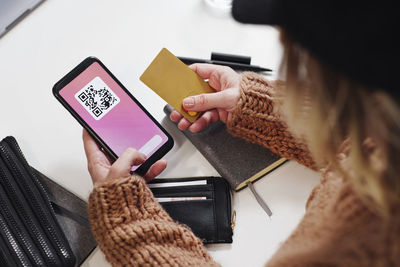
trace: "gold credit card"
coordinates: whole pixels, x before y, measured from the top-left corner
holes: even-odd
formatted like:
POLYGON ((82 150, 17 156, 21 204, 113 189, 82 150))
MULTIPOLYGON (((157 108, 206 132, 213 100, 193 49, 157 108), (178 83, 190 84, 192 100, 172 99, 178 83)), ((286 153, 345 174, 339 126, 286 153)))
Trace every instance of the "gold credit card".
POLYGON ((183 99, 189 96, 207 93, 216 92, 205 81, 169 51, 164 47, 141 76, 140 80, 155 92, 169 104, 189 121, 193 123, 202 114, 198 112, 185 111, 182 106, 183 99))

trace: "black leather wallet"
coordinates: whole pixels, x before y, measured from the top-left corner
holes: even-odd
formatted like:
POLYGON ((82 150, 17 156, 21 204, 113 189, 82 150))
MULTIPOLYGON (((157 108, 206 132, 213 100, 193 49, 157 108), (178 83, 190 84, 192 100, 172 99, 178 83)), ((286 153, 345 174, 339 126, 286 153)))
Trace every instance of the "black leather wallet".
POLYGON ((76 259, 71 249, 67 239, 58 223, 48 195, 40 178, 27 163, 16 141, 13 137, 7 137, 0 142, 0 266, 74 266, 76 263, 76 259))
POLYGON ((148 185, 157 199, 171 217, 178 222, 186 225, 202 240, 204 244, 219 243, 232 243, 232 239, 234 223, 232 214, 231 203, 231 190, 228 182, 224 179, 220 177, 192 177, 188 178, 165 178, 152 180, 148 185))

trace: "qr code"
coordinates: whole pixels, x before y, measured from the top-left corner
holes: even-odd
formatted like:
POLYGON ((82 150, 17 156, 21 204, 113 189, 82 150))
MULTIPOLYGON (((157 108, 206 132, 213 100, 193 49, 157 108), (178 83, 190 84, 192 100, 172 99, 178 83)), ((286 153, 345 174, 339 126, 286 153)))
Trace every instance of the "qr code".
POLYGON ((79 103, 90 113, 95 120, 100 120, 104 116, 120 102, 119 98, 116 95, 105 83, 100 77, 96 77, 74 95, 79 103))

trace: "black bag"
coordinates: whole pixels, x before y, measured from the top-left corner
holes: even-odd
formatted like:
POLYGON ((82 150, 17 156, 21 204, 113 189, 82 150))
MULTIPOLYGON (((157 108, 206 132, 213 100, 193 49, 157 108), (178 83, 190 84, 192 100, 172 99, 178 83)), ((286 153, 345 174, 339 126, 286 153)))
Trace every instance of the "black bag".
POLYGON ((13 137, 7 137, 0 142, 0 266, 75 266, 76 259, 63 232, 58 223, 48 195, 40 178, 36 172, 29 166, 20 149, 16 141, 13 137))
POLYGON ((156 198, 171 217, 178 222, 189 226, 196 236, 203 240, 203 244, 220 243, 232 243, 232 239, 234 223, 234 216, 232 216, 231 201, 231 192, 229 184, 226 180, 220 177, 192 177, 190 178, 169 178, 155 179, 148 183, 148 185, 156 198))

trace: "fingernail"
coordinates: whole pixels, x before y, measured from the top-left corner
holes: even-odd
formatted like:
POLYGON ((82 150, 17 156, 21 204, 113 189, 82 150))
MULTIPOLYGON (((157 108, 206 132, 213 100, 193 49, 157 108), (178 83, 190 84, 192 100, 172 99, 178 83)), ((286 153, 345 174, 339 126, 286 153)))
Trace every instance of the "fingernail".
POLYGON ((194 98, 192 97, 188 97, 183 100, 183 105, 187 108, 193 107, 194 105, 194 98))

